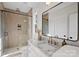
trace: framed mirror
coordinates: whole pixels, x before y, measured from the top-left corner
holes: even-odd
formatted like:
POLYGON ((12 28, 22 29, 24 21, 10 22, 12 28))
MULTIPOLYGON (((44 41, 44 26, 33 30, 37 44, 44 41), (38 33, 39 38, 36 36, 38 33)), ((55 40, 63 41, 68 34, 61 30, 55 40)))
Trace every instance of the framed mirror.
POLYGON ((79 11, 78 13, 79 8, 78 10, 79 4, 79 3, 75 2, 61 2, 63 3, 59 3, 58 5, 52 7, 46 11, 42 13, 42 34, 45 35, 50 35, 55 38, 64 39, 72 41, 77 41, 78 39, 79 31, 78 30, 79 26, 78 25, 79 19, 78 15, 79 11))

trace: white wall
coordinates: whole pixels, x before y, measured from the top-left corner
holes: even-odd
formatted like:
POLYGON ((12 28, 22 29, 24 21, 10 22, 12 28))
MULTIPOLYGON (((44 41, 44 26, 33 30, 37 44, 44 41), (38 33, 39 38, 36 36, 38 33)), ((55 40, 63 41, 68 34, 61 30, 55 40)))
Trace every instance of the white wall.
POLYGON ((32 38, 30 39, 31 43, 34 43, 32 44, 37 45, 37 38, 38 36, 36 32, 35 34, 35 28, 36 20, 36 16, 37 14, 36 9, 33 9, 32 12, 32 16, 33 14, 32 19, 32 38))

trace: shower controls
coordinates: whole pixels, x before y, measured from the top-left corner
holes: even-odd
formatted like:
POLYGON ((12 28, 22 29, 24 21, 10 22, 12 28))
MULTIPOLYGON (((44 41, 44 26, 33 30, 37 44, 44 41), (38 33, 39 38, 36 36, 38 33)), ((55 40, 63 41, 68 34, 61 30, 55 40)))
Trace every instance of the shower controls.
POLYGON ((19 24, 17 26, 19 31, 20 29, 21 31, 21 24, 19 24))

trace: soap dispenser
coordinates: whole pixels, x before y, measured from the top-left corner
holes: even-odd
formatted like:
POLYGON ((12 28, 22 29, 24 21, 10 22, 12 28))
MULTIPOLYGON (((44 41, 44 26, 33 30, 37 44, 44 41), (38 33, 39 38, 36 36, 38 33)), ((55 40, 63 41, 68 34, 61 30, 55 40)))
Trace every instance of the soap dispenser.
POLYGON ((67 44, 65 40, 65 38, 62 43, 62 47, 63 46, 67 44))

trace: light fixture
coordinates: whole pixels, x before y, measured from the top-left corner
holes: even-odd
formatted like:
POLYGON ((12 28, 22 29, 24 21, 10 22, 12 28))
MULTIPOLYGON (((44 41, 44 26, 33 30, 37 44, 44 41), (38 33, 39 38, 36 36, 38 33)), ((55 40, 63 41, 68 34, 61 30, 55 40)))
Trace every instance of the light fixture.
POLYGON ((48 5, 52 2, 46 2, 47 6, 48 5))
POLYGON ((50 0, 46 0, 46 5, 48 5, 52 2, 54 1, 50 0))

